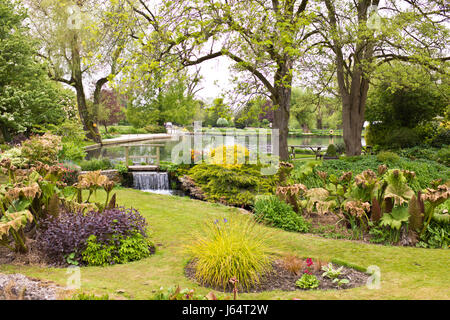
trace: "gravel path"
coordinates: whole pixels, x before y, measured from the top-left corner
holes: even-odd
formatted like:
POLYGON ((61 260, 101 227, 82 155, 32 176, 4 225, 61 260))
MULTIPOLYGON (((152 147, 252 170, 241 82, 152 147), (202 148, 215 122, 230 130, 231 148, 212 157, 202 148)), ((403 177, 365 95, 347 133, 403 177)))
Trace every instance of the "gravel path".
POLYGON ((62 289, 53 283, 29 278, 21 274, 0 274, 0 300, 58 300, 58 292, 62 289))

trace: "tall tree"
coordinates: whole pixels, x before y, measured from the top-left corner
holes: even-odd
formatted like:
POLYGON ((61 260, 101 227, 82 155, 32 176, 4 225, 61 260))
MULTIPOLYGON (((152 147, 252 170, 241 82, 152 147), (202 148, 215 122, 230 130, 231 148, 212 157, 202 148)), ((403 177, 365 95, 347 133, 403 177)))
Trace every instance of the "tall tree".
POLYGON ((40 55, 49 65, 49 74, 53 80, 69 85, 74 88, 76 92, 79 115, 88 138, 92 139, 97 142, 102 142, 98 129, 96 116, 101 99, 101 91, 104 85, 118 74, 122 67, 120 61, 128 36, 126 26, 119 27, 114 20, 114 13, 120 12, 121 6, 115 1, 103 0, 99 1, 89 0, 44 0, 40 1, 28 1, 34 35, 39 38, 42 48, 40 55), (89 112, 87 91, 86 87, 93 82, 93 112, 89 112))
POLYGON ((125 120, 125 114, 123 110, 126 106, 127 101, 125 96, 120 95, 112 89, 102 89, 101 96, 101 101, 99 105, 98 113, 97 118, 98 122, 105 127, 105 131, 108 133, 107 126, 115 124, 122 120, 125 120))
POLYGON ((26 23, 27 15, 25 9, 15 2, 8 0, 0 0, 0 140, 8 140, 18 133, 29 133, 34 126, 52 123, 57 124, 61 123, 65 117, 64 108, 72 103, 73 94, 69 90, 65 90, 59 85, 51 81, 45 72, 45 66, 36 61, 36 55, 37 43, 30 37, 26 23))
MULTIPOLYGON (((218 1, 203 0, 193 1, 184 0, 172 1, 163 1, 163 6, 158 9, 151 5, 151 1, 139 0, 127 0, 135 14, 153 28, 145 36, 152 40, 156 35, 166 43, 165 52, 167 56, 177 57, 184 67, 194 66, 206 61, 223 56, 234 62, 234 70, 242 74, 239 88, 245 93, 264 92, 272 101, 275 108, 274 112, 273 127, 279 130, 279 137, 280 158, 284 160, 288 159, 288 147, 287 142, 290 111, 291 87, 294 75, 294 67, 304 52, 309 38, 317 32, 309 27, 312 17, 307 11, 308 0, 294 0, 246 1, 240 0, 218 1)), ((147 45, 145 49, 152 49, 155 47, 147 45)))
POLYGON ((399 1, 361 0, 355 1, 333 0, 323 0, 318 2, 317 19, 313 22, 322 39, 316 52, 323 57, 328 54, 335 64, 337 81, 342 104, 344 138, 347 155, 357 155, 361 153, 361 133, 363 128, 366 102, 372 74, 377 65, 395 60, 400 60, 412 63, 421 64, 437 72, 448 73, 448 57, 444 56, 448 39, 448 29, 443 21, 448 21, 444 1, 437 0, 431 1, 399 1))

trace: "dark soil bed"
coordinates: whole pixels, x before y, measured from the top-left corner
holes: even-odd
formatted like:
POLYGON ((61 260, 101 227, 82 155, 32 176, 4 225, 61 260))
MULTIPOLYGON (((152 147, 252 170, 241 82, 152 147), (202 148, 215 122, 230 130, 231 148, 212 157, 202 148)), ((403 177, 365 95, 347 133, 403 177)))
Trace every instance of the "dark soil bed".
MULTIPOLYGON (((27 238, 27 242, 28 252, 24 254, 11 251, 11 250, 4 246, 0 246, 0 264, 19 265, 28 265, 44 267, 65 268, 70 266, 70 264, 62 261, 53 261, 50 259, 43 253, 37 249, 37 244, 36 240, 27 238)), ((156 247, 150 247, 150 255, 153 255, 156 251, 156 247)))
MULTIPOLYGON (((284 269, 283 264, 280 260, 273 261, 273 270, 262 278, 260 284, 247 290, 241 288, 238 292, 245 292, 250 293, 266 291, 279 290, 287 291, 306 290, 296 287, 295 282, 300 278, 302 274, 296 274, 284 269)), ((338 279, 348 279, 350 283, 339 286, 330 279, 326 278, 322 276, 323 272, 322 270, 318 270, 312 273, 318 278, 320 282, 319 287, 313 290, 346 289, 357 287, 365 285, 370 275, 348 267, 343 267, 342 273, 338 279)), ((185 268, 185 274, 189 279, 193 280, 203 286, 209 288, 219 291, 228 292, 232 292, 232 288, 216 288, 206 283, 200 283, 195 276, 195 260, 189 262, 185 268)), ((332 264, 335 268, 339 266, 332 264)))
POLYGON ((36 241, 31 239, 27 239, 27 245, 29 249, 28 253, 23 254, 14 252, 4 246, 0 246, 0 264, 23 265, 47 266, 50 266, 51 264, 46 258, 36 247, 36 241))

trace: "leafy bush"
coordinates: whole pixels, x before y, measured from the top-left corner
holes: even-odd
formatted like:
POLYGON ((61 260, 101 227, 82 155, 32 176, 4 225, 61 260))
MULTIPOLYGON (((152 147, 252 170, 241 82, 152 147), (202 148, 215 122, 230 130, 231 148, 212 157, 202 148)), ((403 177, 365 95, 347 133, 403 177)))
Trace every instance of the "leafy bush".
POLYGON ((84 150, 82 145, 80 143, 74 142, 64 142, 66 143, 62 143, 62 148, 59 153, 57 157, 61 160, 77 161, 81 160, 85 158, 87 154, 84 150))
POLYGON ((450 146, 446 146, 448 147, 441 148, 437 153, 434 159, 438 162, 442 163, 447 166, 450 166, 450 146))
POLYGON ((90 266, 105 266, 115 264, 120 264, 140 260, 149 256, 151 252, 150 248, 154 245, 140 233, 134 233, 133 235, 126 237, 113 235, 109 242, 105 243, 99 242, 95 235, 91 235, 86 242, 86 248, 81 252, 82 262, 90 266))
POLYGON ((227 119, 223 118, 219 118, 216 123, 217 126, 220 127, 225 127, 229 126, 229 123, 227 119))
POLYGON ((69 186, 71 186, 77 182, 78 180, 78 176, 80 172, 80 167, 73 164, 67 163, 61 163, 57 165, 63 170, 62 177, 62 181, 69 186))
POLYGON ((326 154, 327 156, 334 157, 336 156, 337 152, 336 148, 334 144, 330 144, 327 149, 326 154))
POLYGON ((402 148, 413 147, 421 143, 421 139, 416 130, 409 128, 405 127, 401 127, 393 128, 389 126, 381 125, 376 125, 372 124, 367 128, 366 137, 366 142, 371 146, 378 145, 384 148, 402 148))
POLYGON ((28 164, 28 159, 23 156, 21 148, 14 147, 0 154, 0 161, 7 159, 11 159, 11 164, 18 168, 22 168, 26 165, 28 164))
MULTIPOLYGON (((347 157, 340 159, 336 159, 319 162, 315 161, 305 162, 297 162, 291 176, 294 183, 301 183, 310 188, 323 187, 323 180, 315 173, 318 171, 326 172, 329 176, 334 175, 338 177, 344 172, 352 171, 354 176, 368 169, 376 172, 379 165, 384 164, 377 160, 376 156, 365 156, 347 157)), ((410 186, 416 191, 429 187, 429 183, 434 180, 441 178, 445 181, 450 179, 450 169, 447 167, 434 161, 424 160, 418 160, 412 161, 401 157, 400 160, 394 164, 388 163, 388 167, 412 171, 416 173, 416 184, 410 186)))
POLYGON ((61 138, 46 132, 43 136, 34 136, 27 140, 22 143, 22 156, 29 159, 29 162, 32 163, 40 162, 46 164, 52 165, 57 163, 58 154, 61 149, 61 138))
MULTIPOLYGON (((141 249, 144 241, 146 241, 146 231, 147 223, 144 217, 135 209, 115 208, 106 210, 101 213, 93 211, 86 214, 71 212, 62 213, 59 217, 51 217, 42 222, 42 227, 37 238, 38 245, 40 250, 45 253, 48 258, 57 263, 65 264, 67 256, 74 254, 73 259, 79 263, 102 262, 106 261, 110 262, 125 261, 124 259, 130 255, 125 251, 131 244, 126 242, 123 249, 123 241, 130 237, 135 237, 140 233, 140 237, 132 240, 140 239, 143 242, 136 244, 141 249), (98 245, 97 249, 101 249, 105 246, 112 245, 112 240, 114 243, 114 251, 112 248, 109 257, 104 251, 95 256, 92 250, 95 245, 98 245), (99 257, 103 255, 104 261, 99 257), (122 253, 118 252, 122 247, 122 253), (91 242, 87 241, 91 237, 91 242)), ((136 255, 141 256, 143 252, 138 250, 136 255)))
POLYGON ((155 133, 153 134, 160 133, 166 133, 167 131, 165 127, 161 125, 151 124, 153 125, 148 125, 144 128, 147 133, 155 133))
POLYGON ((301 278, 296 281, 296 286, 302 289, 313 289, 318 287, 320 283, 316 276, 311 274, 305 273, 304 273, 301 278))
POLYGON ((7 144, 0 144, 0 153, 4 152, 11 149, 13 147, 7 144))
POLYGON ((96 158, 88 160, 84 160, 80 162, 80 166, 82 171, 89 171, 106 170, 111 169, 114 167, 110 160, 108 158, 104 158, 100 157, 101 158, 96 158))
POLYGON ((128 166, 122 163, 117 163, 114 168, 121 174, 123 175, 127 173, 128 173, 128 166))
POLYGON ((263 120, 262 118, 261 125, 262 127, 267 128, 269 127, 270 123, 270 121, 268 119, 264 118, 263 120))
POLYGON ((344 154, 346 149, 345 144, 344 142, 338 142, 340 143, 336 143, 336 153, 339 154, 344 154))
POLYGON ((326 277, 333 280, 334 279, 338 279, 342 272, 343 266, 340 267, 336 269, 334 269, 334 267, 332 263, 330 263, 326 266, 322 266, 322 271, 324 271, 325 272, 321 275, 324 277, 326 277))
POLYGON ((287 231, 308 232, 310 227, 309 223, 296 213, 293 211, 292 207, 275 196, 261 196, 256 198, 254 206, 254 212, 257 219, 265 223, 282 229, 287 231))
POLYGON ((372 222, 369 222, 370 230, 369 228, 370 242, 375 243, 381 243, 386 244, 384 243, 389 243, 391 239, 391 235, 390 230, 372 222))
POLYGON ((398 161, 399 161, 400 158, 396 153, 388 151, 381 151, 376 157, 379 162, 386 163, 394 163, 398 161))
POLYGON ((27 252, 26 236, 23 230, 27 225, 27 222, 36 222, 31 228, 39 224, 42 219, 49 215, 56 215, 59 209, 58 204, 61 193, 60 189, 61 185, 62 169, 57 166, 51 166, 40 163, 25 169, 19 169, 12 164, 10 159, 3 159, 0 163, 1 170, 8 178, 8 182, 0 185, 0 244, 17 251, 23 252, 27 252), (14 240, 15 250, 9 244, 10 240, 14 240))
POLYGON ((450 245, 450 223, 440 223, 435 221, 431 221, 426 230, 424 234, 421 238, 417 246, 428 248, 439 248, 448 249, 450 245))
POLYGON ((431 143, 432 146, 440 148, 441 147, 444 145, 450 146, 450 129, 446 128, 440 128, 437 134, 433 139, 431 143))
POLYGON ((248 206, 253 205, 255 194, 270 194, 274 191, 276 180, 276 176, 263 176, 257 166, 252 166, 248 165, 242 166, 226 166, 199 164, 189 170, 188 175, 193 179, 196 184, 205 194, 208 201, 217 202, 238 206, 248 206))
POLYGON ((44 133, 48 132, 54 135, 61 137, 61 143, 70 142, 81 143, 86 140, 86 135, 82 125, 80 121, 66 120, 62 123, 57 125, 53 124, 47 124, 40 130, 33 130, 39 133, 44 133))
POLYGON ((239 281, 239 287, 248 289, 260 282, 260 278, 272 270, 272 260, 269 254, 269 250, 270 246, 268 241, 267 232, 262 229, 253 222, 245 217, 236 215, 228 219, 217 220, 206 224, 202 234, 198 235, 194 243, 188 246, 188 250, 195 262, 196 277, 201 283, 210 285, 216 288, 231 288, 230 279, 234 277, 239 281))
MULTIPOLYGON (((236 144, 232 145, 227 146, 223 145, 210 150, 204 159, 207 164, 221 165, 225 166, 234 165, 241 165, 247 162, 249 155, 249 150, 245 147, 241 145, 236 144)), ((201 152, 195 150, 191 150, 191 157, 195 160, 197 156, 201 156, 201 152)))

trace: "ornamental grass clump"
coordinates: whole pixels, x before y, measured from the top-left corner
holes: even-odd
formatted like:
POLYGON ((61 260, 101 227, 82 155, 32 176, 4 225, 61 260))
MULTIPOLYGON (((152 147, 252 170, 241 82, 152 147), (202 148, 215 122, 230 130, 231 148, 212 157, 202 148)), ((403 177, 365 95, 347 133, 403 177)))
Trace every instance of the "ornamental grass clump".
POLYGON ((266 274, 272 270, 272 259, 270 254, 267 231, 265 231, 251 220, 245 217, 236 216, 228 219, 224 218, 219 220, 212 221, 206 224, 202 234, 198 236, 196 241, 187 247, 188 251, 195 262, 195 277, 200 283, 217 288, 228 290, 232 289, 229 279, 236 278, 241 289, 248 289, 257 285, 260 281, 262 276, 266 274))

